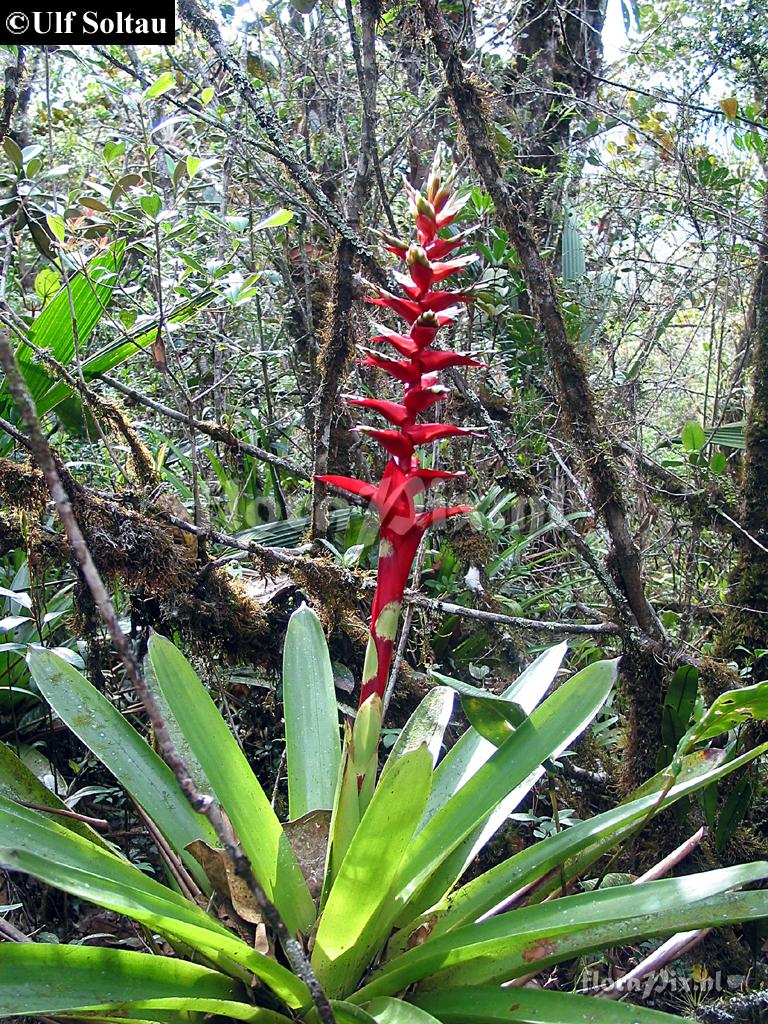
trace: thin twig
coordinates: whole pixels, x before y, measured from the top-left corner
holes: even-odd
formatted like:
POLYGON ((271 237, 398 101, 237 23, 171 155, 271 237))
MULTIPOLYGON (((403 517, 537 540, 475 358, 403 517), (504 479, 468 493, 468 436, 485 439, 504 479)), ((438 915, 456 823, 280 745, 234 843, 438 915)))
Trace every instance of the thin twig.
POLYGON ((634 968, 615 982, 608 988, 598 990, 599 997, 611 1000, 617 1000, 634 987, 634 983, 662 968, 672 961, 681 957, 686 954, 705 939, 712 929, 706 928, 675 934, 634 968))
POLYGON ((29 943, 33 941, 29 936, 22 932, 7 920, 0 918, 0 933, 9 941, 24 943, 29 943))
POLYGON ((703 825, 699 830, 664 858, 635 880, 633 884, 637 885, 662 878, 686 858, 700 845, 707 833, 707 828, 703 825))
POLYGON ((405 602, 435 611, 522 629, 560 635, 622 635, 622 628, 618 624, 610 622, 592 624, 530 619, 477 609, 469 608, 441 600, 429 598, 421 594, 406 592, 405 602))
POLYGON ((65 808, 59 808, 28 802, 21 800, 16 800, 17 803, 29 809, 48 814, 56 815, 62 817, 83 823, 95 829, 103 831, 109 829, 109 823, 106 819, 93 817, 81 814, 65 808))

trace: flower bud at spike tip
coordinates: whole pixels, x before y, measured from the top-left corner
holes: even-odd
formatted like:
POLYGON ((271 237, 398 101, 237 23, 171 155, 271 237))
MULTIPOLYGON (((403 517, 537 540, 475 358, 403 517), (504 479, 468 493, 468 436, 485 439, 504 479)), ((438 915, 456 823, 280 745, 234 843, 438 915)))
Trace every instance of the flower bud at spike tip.
POLYGON ((444 239, 437 232, 454 222, 469 197, 455 199, 455 166, 443 174, 445 149, 439 146, 423 193, 405 181, 404 187, 419 242, 411 243, 379 231, 384 247, 404 262, 409 276, 396 275, 406 297, 401 297, 378 288, 366 301, 389 309, 409 326, 401 332, 377 324, 375 342, 390 345, 391 356, 378 349, 363 349, 362 364, 382 370, 404 385, 402 402, 370 397, 346 396, 347 403, 373 411, 391 424, 387 429, 365 425, 353 428, 387 450, 390 457, 379 485, 342 476, 326 475, 318 479, 371 501, 380 517, 377 584, 372 607, 369 640, 364 663, 359 713, 352 734, 352 754, 363 806, 367 802, 363 798, 373 784, 384 693, 387 686, 408 577, 423 534, 431 525, 471 510, 463 504, 420 511, 415 502, 430 486, 463 474, 420 468, 417 451, 420 446, 447 438, 478 433, 478 428, 464 428, 449 423, 417 422, 418 417, 447 396, 449 390, 437 383, 437 372, 453 366, 483 366, 470 355, 431 347, 441 329, 452 325, 462 305, 473 299, 467 291, 435 290, 434 285, 459 272, 476 259, 472 254, 440 262, 465 243, 469 231, 444 239))

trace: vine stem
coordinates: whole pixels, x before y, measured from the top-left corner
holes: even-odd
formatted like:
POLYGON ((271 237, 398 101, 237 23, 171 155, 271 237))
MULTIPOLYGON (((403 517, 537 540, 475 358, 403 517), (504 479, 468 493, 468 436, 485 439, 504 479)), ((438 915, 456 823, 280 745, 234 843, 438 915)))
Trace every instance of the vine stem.
POLYGON ((293 972, 306 984, 322 1024, 336 1024, 334 1013, 326 995, 315 974, 299 940, 292 936, 277 908, 269 899, 253 871, 218 803, 198 790, 184 761, 175 745, 160 707, 146 681, 128 638, 121 628, 114 606, 96 566, 75 515, 70 499, 59 474, 53 454, 43 433, 33 399, 21 374, 8 336, 0 333, 0 362, 5 372, 8 387, 18 409, 29 441, 29 447, 41 469, 82 577, 103 619, 127 676, 141 701, 153 730, 159 752, 174 774, 185 797, 196 812, 204 815, 210 822, 225 851, 231 859, 236 873, 248 886, 267 924, 279 940, 293 972))

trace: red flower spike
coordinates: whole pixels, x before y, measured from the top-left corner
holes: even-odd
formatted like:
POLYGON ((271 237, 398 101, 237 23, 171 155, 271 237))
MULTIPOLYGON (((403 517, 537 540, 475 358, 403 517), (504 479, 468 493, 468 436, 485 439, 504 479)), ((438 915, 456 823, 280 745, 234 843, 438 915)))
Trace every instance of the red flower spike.
POLYGON ((468 266, 477 261, 478 257, 476 254, 467 254, 469 255, 458 257, 454 261, 446 262, 436 262, 431 264, 434 283, 438 283, 444 280, 452 274, 460 272, 468 266))
POLYGON ((379 295, 375 297, 366 297, 365 301, 369 303, 389 308, 395 312, 410 324, 417 320, 422 310, 419 302, 406 300, 381 290, 379 295))
POLYGON ((354 431, 367 434, 380 444, 392 455, 400 459, 408 459, 413 455, 414 445, 400 430, 378 429, 362 425, 352 428, 354 431))
POLYGON ((465 514, 475 511, 474 507, 465 505, 459 505, 434 509, 426 513, 421 514, 418 518, 419 525, 422 530, 426 530, 429 527, 456 515, 465 514))
POLYGON ((446 397, 449 392, 446 388, 437 385, 426 387, 421 386, 408 391, 404 398, 404 405, 408 412, 414 416, 425 411, 446 397))
POLYGON ((414 447, 420 446, 436 440, 454 436, 477 435, 477 430, 472 428, 463 428, 451 424, 433 423, 426 423, 405 427, 403 432, 414 447))
POLYGON ((351 405, 369 408, 383 416, 396 426, 401 427, 413 420, 413 413, 405 406, 391 401, 372 398, 361 398, 353 396, 343 396, 346 402, 351 405))
POLYGON ((435 223, 438 231, 451 224, 466 205, 471 197, 469 193, 460 199, 450 198, 441 208, 441 212, 436 218, 435 223))
POLYGON ((423 372, 434 372, 457 366, 467 366, 487 368, 485 364, 469 356, 442 350, 428 350, 419 353, 416 359, 423 372))
POLYGON ((448 291, 443 291, 439 292, 430 292, 418 303, 428 311, 439 312, 452 308, 457 303, 461 303, 473 301, 472 296, 456 292, 448 291))
POLYGON ((359 480, 355 478, 330 474, 316 476, 315 479, 323 483, 333 486, 364 498, 367 500, 374 500, 377 490, 375 486, 367 482, 359 480))
POLYGON ((416 477, 424 482, 427 488, 433 483, 439 482, 450 479, 462 479, 466 477, 466 471, 459 471, 455 472, 426 469, 418 469, 413 472, 412 476, 416 477))
POLYGON ((421 371, 419 366, 410 361, 396 361, 372 352, 366 354, 365 358, 359 361, 360 365, 372 366, 382 370, 406 384, 416 385, 421 378, 421 371))
POLYGON ((372 695, 383 696, 387 684, 407 580, 422 537, 430 526, 471 510, 468 506, 459 505, 426 510, 416 505, 417 499, 436 483, 465 475, 441 470, 421 469, 415 451, 419 446, 451 437, 477 434, 477 429, 446 423, 417 423, 416 418, 449 394, 437 381, 437 372, 453 366, 483 366, 470 355, 432 348, 439 329, 452 325, 460 307, 474 298, 465 291, 435 290, 434 285, 463 270, 477 258, 471 254, 440 262, 467 240, 468 232, 458 233, 449 238, 438 238, 438 232, 452 223, 470 197, 454 197, 455 169, 442 175, 442 148, 436 154, 424 194, 405 182, 409 208, 415 222, 418 245, 379 231, 384 247, 405 262, 409 276, 396 275, 406 298, 379 289, 367 302, 387 308, 410 324, 407 335, 378 325, 374 342, 387 342, 401 358, 395 359, 366 348, 360 364, 380 369, 404 384, 403 401, 353 396, 347 397, 348 404, 369 409, 388 420, 392 429, 379 429, 364 425, 353 428, 380 443, 391 456, 378 486, 343 476, 325 475, 316 479, 369 500, 380 514, 380 537, 377 584, 372 607, 369 642, 363 671, 361 705, 372 695))
POLYGON ((427 347, 433 342, 440 327, 449 325, 452 322, 443 317, 439 317, 433 312, 425 312, 414 322, 409 332, 409 336, 420 349, 427 347))
POLYGON ((374 231, 382 240, 385 249, 405 261, 408 243, 383 231, 374 231))
POLYGON ((415 297, 421 299, 430 287, 434 278, 434 269, 428 258, 424 248, 411 244, 406 255, 406 262, 417 293, 415 297))
POLYGON ((430 260, 440 260, 457 248, 465 244, 474 229, 469 230, 445 239, 437 238, 424 248, 430 260))
POLYGON ((382 328, 377 325, 377 328, 381 333, 371 338, 372 342, 380 342, 387 341, 401 355, 411 358, 420 350, 419 346, 411 337, 402 335, 382 328))
POLYGON ((417 301, 421 298, 422 294, 421 290, 414 284, 411 278, 394 271, 393 277, 409 299, 417 301))

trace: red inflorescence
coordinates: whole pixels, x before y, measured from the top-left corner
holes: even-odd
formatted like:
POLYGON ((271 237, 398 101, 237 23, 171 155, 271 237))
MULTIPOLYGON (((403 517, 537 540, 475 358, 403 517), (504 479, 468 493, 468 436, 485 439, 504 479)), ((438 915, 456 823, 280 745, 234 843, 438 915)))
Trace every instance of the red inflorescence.
POLYGON ((400 359, 367 348, 361 363, 385 371, 405 385, 402 403, 375 398, 346 396, 347 403, 373 410, 391 424, 390 429, 356 426, 380 444, 391 456, 379 485, 339 475, 323 475, 317 479, 369 500, 380 515, 380 541, 377 586, 373 602, 369 643, 362 680, 361 705, 373 694, 383 697, 389 673, 404 591, 421 538, 428 527, 451 516, 471 510, 463 505, 418 512, 414 499, 436 482, 465 475, 421 468, 415 449, 438 439, 475 433, 474 429, 436 422, 416 422, 418 416, 446 397, 448 390, 437 383, 437 372, 450 367, 483 365, 470 356, 432 347, 440 328, 453 325, 459 305, 472 299, 465 291, 435 290, 432 286, 461 271, 477 258, 471 254, 445 262, 444 257, 466 243, 467 233, 440 239, 438 232, 452 223, 467 201, 453 197, 455 169, 442 181, 437 157, 424 193, 406 184, 409 206, 416 223, 418 244, 409 244, 382 233, 385 248, 405 261, 409 275, 395 274, 406 298, 381 290, 367 302, 391 309, 410 325, 406 335, 378 325, 373 342, 389 344, 400 359))

